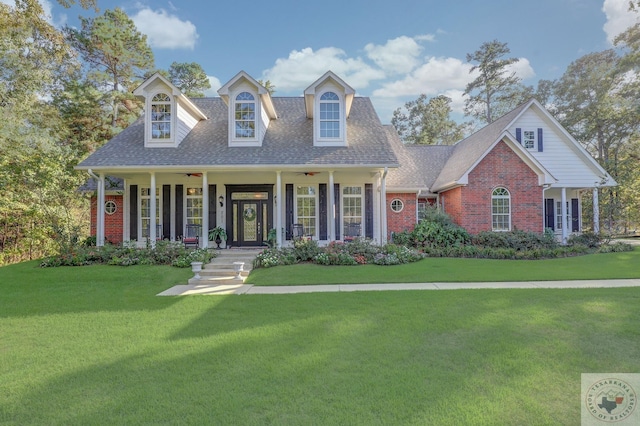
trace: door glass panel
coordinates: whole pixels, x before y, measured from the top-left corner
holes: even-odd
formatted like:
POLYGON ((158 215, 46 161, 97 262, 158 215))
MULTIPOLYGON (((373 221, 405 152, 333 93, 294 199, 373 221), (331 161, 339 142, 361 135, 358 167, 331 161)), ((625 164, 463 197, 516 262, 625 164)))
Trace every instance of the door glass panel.
POLYGON ((254 242, 258 241, 258 229, 257 225, 258 221, 258 211, 256 203, 243 203, 243 221, 244 241, 249 241, 254 242))

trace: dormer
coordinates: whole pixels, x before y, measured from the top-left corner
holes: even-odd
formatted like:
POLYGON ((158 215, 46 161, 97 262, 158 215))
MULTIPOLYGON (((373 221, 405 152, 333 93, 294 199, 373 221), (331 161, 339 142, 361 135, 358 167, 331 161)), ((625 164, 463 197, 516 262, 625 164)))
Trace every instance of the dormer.
POLYGON ((134 95, 144 99, 145 103, 145 131, 144 144, 146 148, 154 148, 163 147, 176 148, 199 121, 207 119, 203 112, 188 99, 181 91, 162 75, 156 73, 144 82, 133 91, 134 95))
POLYGON ((278 118, 269 91, 245 72, 241 71, 227 83, 219 89, 218 93, 228 107, 228 119, 229 127, 228 141, 230 147, 248 147, 261 146, 271 120, 278 118))
POLYGON ((354 89, 332 72, 328 71, 304 91, 306 112, 308 118, 313 119, 314 139, 314 146, 348 146, 346 125, 355 93, 354 89))

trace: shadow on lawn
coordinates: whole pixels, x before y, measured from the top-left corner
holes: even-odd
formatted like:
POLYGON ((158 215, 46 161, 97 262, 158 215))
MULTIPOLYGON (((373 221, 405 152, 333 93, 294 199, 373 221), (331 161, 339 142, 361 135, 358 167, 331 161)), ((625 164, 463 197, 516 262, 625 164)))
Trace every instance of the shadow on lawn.
MULTIPOLYGON (((630 357, 595 351, 584 357, 584 347, 598 346, 598 337, 629 328, 639 319, 620 295, 629 295, 631 290, 570 290, 572 297, 555 297, 566 291, 515 290, 508 293, 495 291, 421 292, 241 297, 230 296, 221 300, 181 298, 180 306, 167 310, 167 317, 205 307, 202 314, 168 337, 160 336, 145 348, 124 348, 117 360, 55 375, 38 384, 37 379, 14 405, 0 410, 6 418, 0 420, 18 423, 173 423, 189 424, 342 423, 448 423, 489 422, 501 419, 524 424, 534 418, 543 423, 561 423, 579 419, 580 374, 585 367, 603 365, 629 368, 630 357)), ((52 360, 52 370, 64 370, 63 361, 52 360)))

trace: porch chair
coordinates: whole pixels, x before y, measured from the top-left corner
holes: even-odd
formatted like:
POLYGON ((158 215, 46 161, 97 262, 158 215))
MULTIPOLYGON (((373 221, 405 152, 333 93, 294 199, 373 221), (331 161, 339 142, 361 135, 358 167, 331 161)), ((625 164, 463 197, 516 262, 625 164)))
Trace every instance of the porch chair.
POLYGON ((361 224, 359 223, 345 223, 344 226, 344 242, 350 242, 352 241, 361 235, 361 224))
POLYGON ((193 248, 199 248, 199 239, 201 232, 201 225, 197 224, 187 224, 186 227, 185 234, 183 238, 183 243, 186 248, 192 247, 193 248))
POLYGON ((163 237, 162 224, 156 224, 156 240, 158 241, 162 241, 163 239, 163 237))
POLYGON ((303 224, 292 224, 292 236, 294 239, 303 237, 305 233, 303 224))

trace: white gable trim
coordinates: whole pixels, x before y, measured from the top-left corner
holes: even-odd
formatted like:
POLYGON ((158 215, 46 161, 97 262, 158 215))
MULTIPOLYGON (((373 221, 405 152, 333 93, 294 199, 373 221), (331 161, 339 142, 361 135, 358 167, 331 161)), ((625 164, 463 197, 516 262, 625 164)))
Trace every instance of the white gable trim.
POLYGON ((560 134, 569 146, 586 165, 593 170, 595 174, 599 176, 603 179, 604 183, 597 186, 617 186, 616 182, 581 144, 535 99, 531 99, 528 103, 512 121, 508 124, 504 130, 506 130, 516 125, 516 123, 523 115, 529 109, 542 116, 542 118, 550 127, 554 127, 560 134))
POLYGON ((160 80, 163 84, 169 88, 171 96, 197 120, 206 120, 207 116, 194 104, 174 85, 167 79, 158 73, 155 73, 132 91, 135 96, 147 98, 149 96, 149 87, 155 84, 157 80, 160 80))
POLYGON ((270 95, 269 91, 265 88, 252 77, 244 71, 241 71, 218 90, 218 93, 228 107, 231 105, 230 98, 230 92, 237 83, 242 80, 246 80, 250 85, 255 87, 256 92, 260 99, 263 108, 270 120, 271 119, 277 119, 277 114, 270 95))
POLYGON ((355 94, 355 90, 339 77, 331 71, 327 71, 326 73, 305 89, 304 93, 307 118, 313 118, 314 114, 314 106, 316 93, 319 87, 330 81, 341 88, 344 96, 345 118, 348 118, 355 94))

